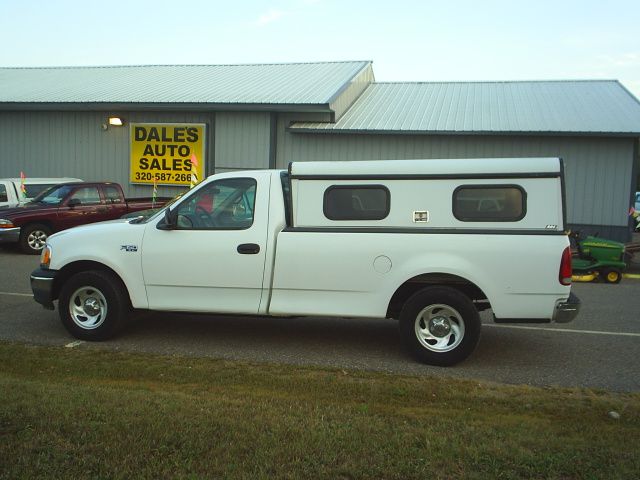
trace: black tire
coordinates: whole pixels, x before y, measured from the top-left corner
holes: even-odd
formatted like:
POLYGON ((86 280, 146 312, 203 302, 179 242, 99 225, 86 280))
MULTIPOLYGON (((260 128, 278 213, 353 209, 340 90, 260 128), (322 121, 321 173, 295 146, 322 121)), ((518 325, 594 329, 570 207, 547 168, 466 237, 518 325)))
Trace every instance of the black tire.
POLYGON ((20 250, 24 253, 28 254, 37 255, 41 253, 47 238, 51 235, 51 229, 45 225, 41 224, 30 224, 21 228, 19 243, 20 250))
POLYGON ((609 268, 601 270, 600 276, 606 283, 615 284, 619 284, 622 278, 622 274, 621 270, 614 268, 609 268))
POLYGON ((459 291, 453 288, 441 286, 434 286, 425 288, 415 293, 404 305, 401 312, 399 327, 401 339, 405 347, 415 358, 424 363, 440 366, 451 366, 464 360, 473 352, 479 340, 481 329, 481 324, 478 312, 470 299, 459 291), (430 316, 434 323, 430 327, 425 321, 424 315, 430 316))
POLYGON ((120 278, 108 271, 93 270, 78 273, 69 278, 63 286, 60 293, 58 308, 61 321, 65 328, 75 337, 83 340, 98 341, 109 339, 118 333, 125 325, 131 309, 128 293, 120 278))

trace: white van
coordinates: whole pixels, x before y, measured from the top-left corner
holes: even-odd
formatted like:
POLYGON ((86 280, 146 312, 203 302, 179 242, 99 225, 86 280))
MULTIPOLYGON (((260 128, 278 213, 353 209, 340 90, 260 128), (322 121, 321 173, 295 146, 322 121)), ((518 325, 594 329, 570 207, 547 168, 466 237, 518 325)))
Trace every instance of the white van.
POLYGON ((0 179, 0 207, 6 206, 13 207, 31 200, 41 192, 46 189, 57 184, 83 181, 81 179, 75 178, 64 177, 62 178, 26 178, 24 182, 26 192, 24 194, 21 189, 21 178, 10 178, 0 179))

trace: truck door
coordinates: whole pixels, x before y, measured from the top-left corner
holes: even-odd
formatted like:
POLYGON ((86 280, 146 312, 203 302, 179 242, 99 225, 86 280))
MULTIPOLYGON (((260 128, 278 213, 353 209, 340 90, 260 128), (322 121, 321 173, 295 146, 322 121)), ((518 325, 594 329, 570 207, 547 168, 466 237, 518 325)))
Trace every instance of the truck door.
POLYGON ((76 187, 70 195, 64 200, 62 205, 58 210, 58 222, 59 230, 62 230, 84 224, 107 220, 106 213, 106 208, 102 200, 97 186, 84 186, 76 187))
POLYGON ((116 219, 127 213, 127 206, 122 190, 118 187, 111 185, 107 185, 103 187, 103 191, 105 198, 108 219, 116 219))
POLYGON ((267 235, 269 203, 270 172, 224 178, 209 183, 183 199, 171 209, 177 213, 177 226, 171 230, 162 230, 163 218, 155 219, 147 225, 142 246, 142 266, 150 309, 250 314, 257 313, 262 291, 267 235))

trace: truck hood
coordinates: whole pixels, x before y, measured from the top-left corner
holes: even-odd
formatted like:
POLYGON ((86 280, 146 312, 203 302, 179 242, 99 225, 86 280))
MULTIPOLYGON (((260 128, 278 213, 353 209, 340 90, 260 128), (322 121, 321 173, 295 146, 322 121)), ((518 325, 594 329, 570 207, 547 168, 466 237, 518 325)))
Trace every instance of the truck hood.
POLYGON ((120 219, 85 225, 62 231, 50 236, 47 240, 53 252, 50 268, 56 269, 64 265, 77 260, 92 260, 107 264, 114 260, 120 255, 138 252, 141 246, 146 224, 130 224, 125 220, 120 219))
POLYGON ((58 210, 58 206, 54 206, 30 202, 29 203, 25 203, 15 206, 6 206, 0 207, 0 218, 12 220, 21 216, 35 211, 43 213, 54 212, 58 210))
POLYGON ((8 209, 13 208, 17 206, 22 205, 22 203, 16 202, 8 202, 7 204, 3 205, 0 206, 0 211, 4 211, 8 209))
POLYGON ((84 225, 77 226, 72 228, 61 231, 50 236, 49 239, 55 238, 71 234, 76 234, 79 232, 83 235, 87 234, 90 235, 109 235, 116 231, 109 227, 105 231, 105 227, 110 225, 127 224, 132 219, 116 219, 100 222, 96 222, 84 225))

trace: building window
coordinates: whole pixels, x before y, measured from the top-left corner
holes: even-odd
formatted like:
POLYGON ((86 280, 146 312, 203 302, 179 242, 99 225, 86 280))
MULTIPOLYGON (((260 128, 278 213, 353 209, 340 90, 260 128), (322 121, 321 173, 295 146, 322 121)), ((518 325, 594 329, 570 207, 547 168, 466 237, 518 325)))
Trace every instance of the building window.
POLYGON ((384 185, 333 185, 324 192, 323 209, 325 217, 331 220, 382 220, 388 216, 390 209, 390 192, 384 185))
POLYGON ((456 188, 453 194, 453 214, 458 220, 468 222, 515 222, 521 220, 526 214, 526 193, 523 188, 517 185, 465 185, 456 188))

